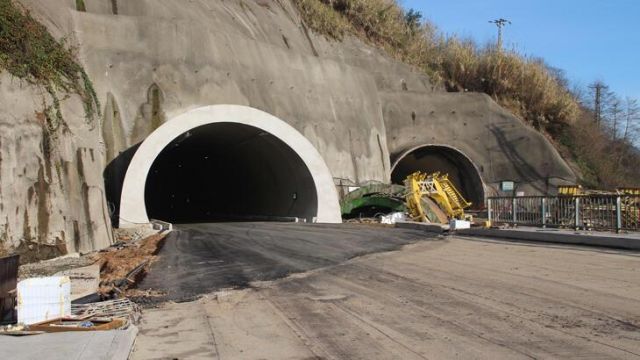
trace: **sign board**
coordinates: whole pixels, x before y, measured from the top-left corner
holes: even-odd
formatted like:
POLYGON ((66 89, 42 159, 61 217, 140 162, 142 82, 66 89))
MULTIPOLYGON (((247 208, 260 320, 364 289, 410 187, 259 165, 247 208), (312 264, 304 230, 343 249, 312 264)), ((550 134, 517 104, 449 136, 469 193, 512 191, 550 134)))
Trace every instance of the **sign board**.
POLYGON ((515 187, 515 182, 513 181, 502 181, 500 186, 501 190, 501 191, 508 192, 514 191, 515 187))

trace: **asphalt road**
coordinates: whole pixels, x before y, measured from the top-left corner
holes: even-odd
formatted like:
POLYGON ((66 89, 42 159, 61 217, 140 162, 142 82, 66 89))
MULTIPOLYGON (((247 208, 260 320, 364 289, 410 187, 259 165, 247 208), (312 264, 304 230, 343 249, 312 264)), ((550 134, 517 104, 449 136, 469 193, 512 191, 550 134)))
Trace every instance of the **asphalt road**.
MULTIPOLYGON (((540 245, 448 237, 413 243, 393 252, 376 253, 274 281, 255 284, 252 288, 218 292, 188 303, 166 303, 159 308, 145 311, 132 358, 136 360, 169 358, 192 359, 608 359, 640 359, 640 254, 581 247, 540 245)), ((325 232, 337 246, 355 253, 369 242, 354 235, 359 229, 347 228, 325 232), (341 232, 348 238, 333 238, 341 232)), ((386 231, 373 230, 377 243, 391 241, 400 232, 390 229, 386 231)), ((303 227, 293 232, 324 231, 322 227, 303 227)), ((285 250, 266 249, 259 252, 284 254, 285 250)), ((291 250, 296 258, 307 251, 291 250)), ((323 262, 311 261, 315 267, 323 262)), ((312 242, 313 246, 324 248, 318 243, 312 242)), ((293 263, 309 261, 295 259, 293 263)), ((340 258, 333 254, 333 262, 340 258)))
POLYGON ((150 273, 138 287, 144 290, 151 289, 167 294, 157 300, 185 301, 210 292, 228 288, 247 288, 252 282, 278 279, 293 274, 341 263, 351 258, 371 253, 391 250, 430 237, 421 231, 347 224, 332 225, 283 223, 216 223, 204 224, 177 225, 177 230, 169 234, 158 260, 152 265, 150 273))

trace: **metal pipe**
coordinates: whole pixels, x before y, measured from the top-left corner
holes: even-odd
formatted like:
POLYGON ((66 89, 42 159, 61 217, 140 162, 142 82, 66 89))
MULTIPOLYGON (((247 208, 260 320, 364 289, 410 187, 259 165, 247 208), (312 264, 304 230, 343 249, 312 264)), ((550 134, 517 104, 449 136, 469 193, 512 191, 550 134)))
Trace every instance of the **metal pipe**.
POLYGON ((619 195, 616 199, 616 233, 620 232, 622 228, 622 209, 621 198, 619 195))
POLYGON ((512 216, 513 224, 515 225, 517 221, 516 206, 516 199, 515 195, 512 199, 512 216))
POLYGON ((541 220, 543 229, 544 228, 546 228, 546 199, 544 196, 541 200, 541 208, 542 206, 541 212, 542 220, 541 220))
POLYGON ((488 201, 488 206, 487 204, 488 210, 488 219, 489 223, 492 223, 493 219, 492 218, 492 199, 490 198, 486 201, 488 201))
POLYGON ((575 230, 579 230, 580 220, 580 199, 581 198, 577 197, 575 199, 575 210, 574 208, 575 216, 575 230))

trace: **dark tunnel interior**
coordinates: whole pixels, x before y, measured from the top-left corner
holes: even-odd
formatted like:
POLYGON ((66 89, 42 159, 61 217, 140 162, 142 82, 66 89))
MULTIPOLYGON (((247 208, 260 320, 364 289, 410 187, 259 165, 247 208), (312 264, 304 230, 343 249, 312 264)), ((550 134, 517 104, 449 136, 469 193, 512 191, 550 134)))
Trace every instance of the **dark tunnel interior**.
POLYGON ((116 228, 119 227, 119 213, 121 197, 124 181, 128 167, 140 144, 136 144, 122 152, 108 164, 103 172, 103 176, 105 183, 105 194, 110 217, 111 218, 112 226, 116 228))
POLYGON ((317 196, 313 178, 301 158, 286 144, 274 136, 254 127, 235 123, 215 123, 196 128, 180 136, 167 146, 154 161, 147 179, 145 191, 145 201, 149 217, 176 223, 255 220, 267 220, 277 217, 289 217, 312 218, 317 214, 317 196))
POLYGON ((444 174, 449 174, 449 178, 465 198, 472 203, 472 209, 478 209, 484 207, 484 187, 480 176, 476 168, 473 164, 465 155, 454 149, 442 146, 427 146, 417 149, 408 154, 399 161, 392 172, 392 183, 402 185, 407 176, 417 171, 428 173, 440 172, 444 174))
MULTIPOLYGON (((145 204, 149 218, 178 223, 188 223, 230 221, 263 221, 278 220, 282 217, 296 217, 310 219, 317 215, 317 194, 313 178, 302 159, 287 145, 276 137, 257 128, 235 123, 214 123, 195 128, 181 135, 169 144, 155 159, 148 175, 145 188, 145 204)), ((108 187, 119 188, 117 184, 109 184, 110 181, 122 182, 123 177, 109 176, 104 172, 108 187)), ((113 204, 119 204, 118 193, 114 191, 113 204)), ((125 159, 117 159, 112 163, 131 161, 131 155, 125 159)))

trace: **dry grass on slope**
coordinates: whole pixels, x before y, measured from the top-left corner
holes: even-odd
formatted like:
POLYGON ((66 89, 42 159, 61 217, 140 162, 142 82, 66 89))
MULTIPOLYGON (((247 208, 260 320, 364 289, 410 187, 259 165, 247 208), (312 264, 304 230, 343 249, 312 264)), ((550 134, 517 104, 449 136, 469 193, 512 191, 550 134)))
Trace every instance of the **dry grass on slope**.
POLYGON ((613 187, 638 182, 640 170, 629 171, 619 154, 624 154, 631 160, 639 157, 631 144, 612 144, 621 148, 619 152, 610 151, 612 145, 607 140, 607 129, 591 126, 589 119, 577 98, 573 95, 561 73, 550 67, 541 59, 524 56, 516 51, 497 49, 493 45, 481 46, 472 41, 443 36, 431 22, 422 22, 420 14, 402 9, 396 0, 291 0, 296 4, 304 22, 315 32, 340 41, 344 36, 352 35, 384 50, 392 57, 419 68, 435 82, 450 91, 466 91, 483 92, 491 96, 501 105, 543 133, 549 136, 563 154, 570 156, 588 186, 613 187), (590 147, 594 142, 603 145, 605 151, 594 154, 590 147))
POLYGON ((358 36, 377 46, 384 48, 386 52, 399 60, 418 67, 431 77, 434 82, 444 85, 449 91, 469 91, 484 92, 495 98, 499 103, 536 127, 554 133, 558 128, 574 122, 578 111, 578 102, 541 60, 524 57, 514 51, 499 51, 491 46, 480 47, 472 41, 446 37, 438 33, 436 27, 428 22, 422 23, 405 11, 393 0, 294 0, 307 24, 317 32, 338 40, 349 34, 358 36))

